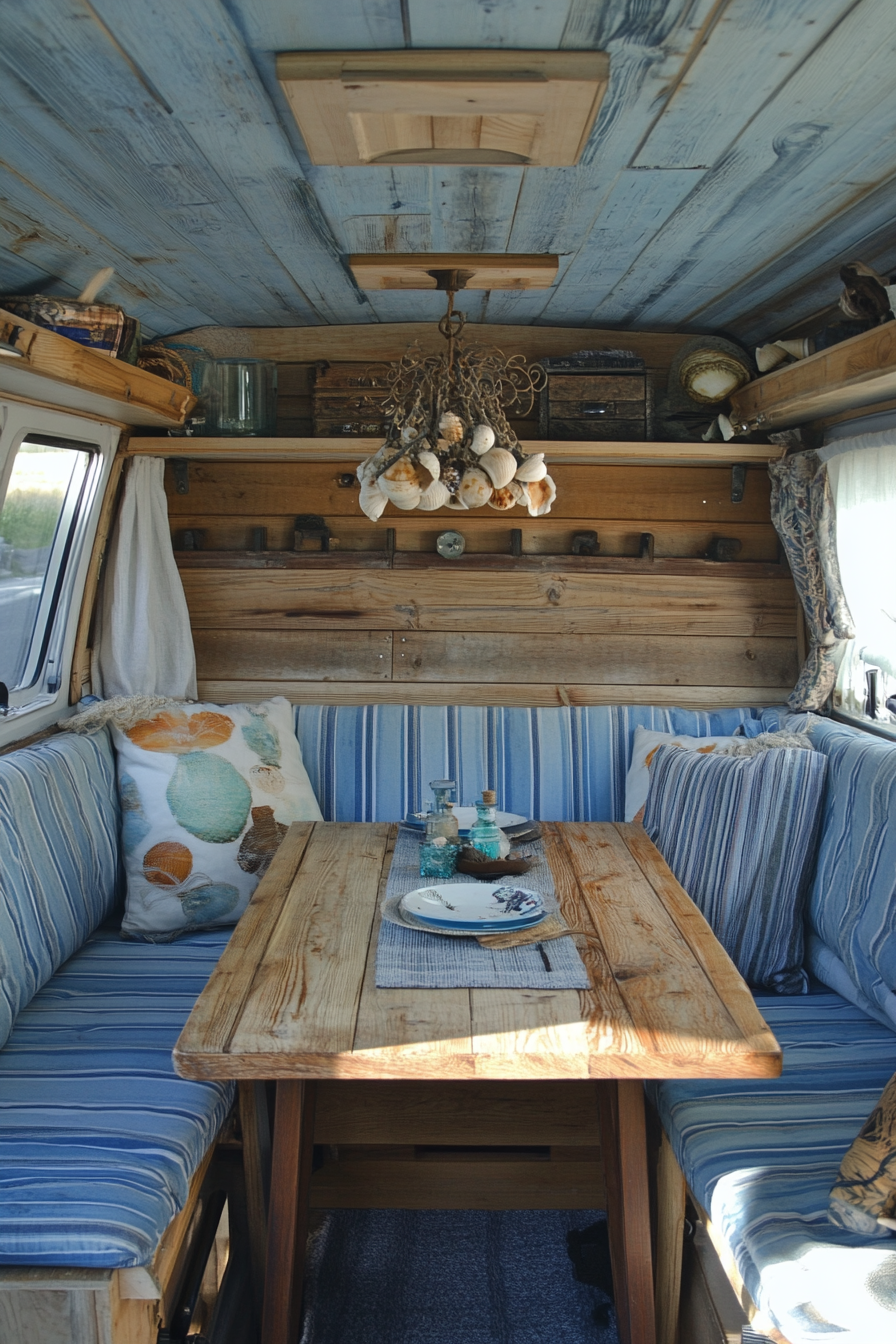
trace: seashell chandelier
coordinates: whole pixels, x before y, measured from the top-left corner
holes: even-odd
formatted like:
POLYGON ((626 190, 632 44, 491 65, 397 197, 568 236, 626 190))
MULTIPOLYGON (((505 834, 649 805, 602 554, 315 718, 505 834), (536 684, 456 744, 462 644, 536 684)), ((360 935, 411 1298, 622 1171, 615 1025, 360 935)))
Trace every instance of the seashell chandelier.
POLYGON ((466 319, 453 305, 457 272, 438 273, 451 278, 438 286, 447 290, 447 310, 438 327, 447 342, 446 353, 426 357, 414 346, 377 381, 388 385, 390 393, 385 409, 390 422, 385 444, 358 467, 361 509, 373 521, 377 521, 390 501, 399 509, 431 511, 444 507, 460 511, 488 506, 501 512, 524 505, 533 518, 549 514, 557 489, 547 470, 543 453, 524 454, 506 416, 509 409, 524 418, 531 411, 536 394, 545 386, 546 375, 541 365, 527 365, 522 356, 505 357, 499 350, 465 346, 459 338, 466 319))

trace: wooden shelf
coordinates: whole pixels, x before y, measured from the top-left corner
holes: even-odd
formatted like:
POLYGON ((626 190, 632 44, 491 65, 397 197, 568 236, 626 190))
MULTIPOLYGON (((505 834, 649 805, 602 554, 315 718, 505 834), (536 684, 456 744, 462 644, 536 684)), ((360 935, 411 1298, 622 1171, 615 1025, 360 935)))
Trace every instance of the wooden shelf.
MULTIPOLYGON (((732 395, 731 423, 739 422, 746 432, 757 430, 767 432, 802 424, 808 421, 869 405, 896 396, 896 324, 890 322, 759 378, 732 395)), ((736 453, 739 448, 733 443, 729 446, 736 453)))
POLYGON ((180 426, 196 401, 191 391, 137 367, 98 352, 0 309, 0 337, 22 351, 22 358, 0 358, 0 393, 77 411, 130 426, 169 428, 180 426))
MULTIPOLYGON (((357 464, 381 446, 382 438, 355 438, 169 437, 142 436, 132 438, 127 448, 128 454, 215 460, 296 461, 357 464)), ((736 464, 763 466, 780 455, 780 448, 774 445, 753 443, 556 441, 525 440, 520 444, 527 453, 544 452, 548 463, 628 465, 730 466, 736 464)))

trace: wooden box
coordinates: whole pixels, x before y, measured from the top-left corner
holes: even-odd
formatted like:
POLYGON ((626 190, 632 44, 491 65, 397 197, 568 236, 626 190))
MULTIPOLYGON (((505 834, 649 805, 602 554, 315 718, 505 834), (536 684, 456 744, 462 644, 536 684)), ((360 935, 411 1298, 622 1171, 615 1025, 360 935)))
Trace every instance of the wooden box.
POLYGON ((312 399, 313 433, 314 437, 369 437, 383 434, 388 423, 384 407, 390 396, 382 370, 368 363, 336 363, 318 365, 315 374, 312 399))
POLYGON ((540 397, 539 437, 543 439, 580 440, 642 441, 651 438, 651 392, 648 374, 640 360, 630 360, 630 367, 619 367, 609 360, 604 364, 598 357, 576 365, 576 359, 544 361, 547 372, 547 385, 540 397))

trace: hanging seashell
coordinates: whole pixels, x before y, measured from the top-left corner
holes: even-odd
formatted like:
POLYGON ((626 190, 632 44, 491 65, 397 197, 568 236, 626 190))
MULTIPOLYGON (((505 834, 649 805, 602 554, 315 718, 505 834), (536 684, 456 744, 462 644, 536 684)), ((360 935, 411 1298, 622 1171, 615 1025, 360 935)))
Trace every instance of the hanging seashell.
POLYGON ((493 447, 495 440, 494 430, 488 424, 479 424, 473 429, 471 442, 470 446, 473 452, 480 456, 484 455, 493 447))
POLYGON ((556 486, 550 475, 545 475, 542 479, 528 482, 525 487, 528 497, 528 510, 531 517, 540 517, 549 513, 557 493, 556 486))
POLYGON ((439 422, 439 430, 449 445, 460 443, 464 436, 465 428, 463 421, 454 412, 446 411, 441 416, 439 422))
POLYGON ((400 437, 403 444, 413 443, 419 436, 419 431, 415 426, 407 425, 401 431, 400 437))
POLYGON ((438 481, 441 474, 441 465, 436 455, 427 448, 419 450, 416 454, 418 464, 430 473, 434 481, 438 481))
POLYGON ((458 493, 458 498, 468 508, 476 508, 484 506, 490 500, 493 490, 493 484, 488 474, 479 467, 470 467, 464 472, 458 493))
POLYGON ((434 480, 422 494, 417 507, 423 511, 432 511, 447 506, 451 495, 446 485, 441 480, 434 480))
POLYGON ((362 484, 359 497, 359 503, 362 510, 371 521, 377 522, 385 509, 388 498, 375 483, 373 484, 362 484))
POLYGON ((457 511, 467 511, 468 507, 457 495, 452 495, 446 503, 444 507, 457 511))
POLYGON ((515 477, 518 481, 529 482, 541 480, 546 476, 547 472, 543 453, 536 453, 527 456, 516 470, 515 477))
POLYGON ((413 510, 419 502, 424 486, 429 484, 429 479, 423 480, 414 462, 406 456, 400 458, 381 475, 378 483, 380 489, 396 507, 405 510, 413 510))
POLYGON ((457 461, 449 461, 443 467, 440 478, 452 494, 456 494, 459 487, 464 468, 463 464, 457 461))
POLYGON ((516 481, 512 481, 500 489, 495 489, 489 502, 489 506, 500 511, 508 510, 518 504, 528 503, 528 497, 525 486, 516 481))
POLYGON ((480 458, 480 465, 487 473, 496 489, 503 488, 513 479, 517 470, 517 463, 512 453, 505 449, 498 447, 493 447, 480 458))
POLYGON ((356 470, 357 478, 362 485, 366 483, 374 484, 377 478, 377 474, 394 455, 395 449, 394 443, 385 443, 372 455, 363 461, 356 470))

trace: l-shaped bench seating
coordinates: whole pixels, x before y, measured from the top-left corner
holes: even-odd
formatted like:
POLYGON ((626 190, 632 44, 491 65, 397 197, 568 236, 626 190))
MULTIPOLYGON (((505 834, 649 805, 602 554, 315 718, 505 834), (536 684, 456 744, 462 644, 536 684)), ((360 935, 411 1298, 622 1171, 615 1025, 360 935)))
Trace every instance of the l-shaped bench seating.
MULTIPOLYGON (((50 1269, 35 1279, 34 1267, 77 1267, 119 1276, 130 1267, 150 1265, 165 1228, 186 1200, 190 1182, 228 1113, 232 1089, 175 1078, 169 1054, 191 1006, 227 941, 228 931, 198 934, 164 946, 122 942, 113 926, 121 892, 117 842, 119 813, 111 748, 103 733, 95 738, 55 737, 0 759, 0 1042, 8 1036, 0 1055, 0 1267, 0 1325, 13 1294, 21 1298, 8 1319, 25 1320, 22 1294, 46 1290, 50 1269)), ((896 748, 848 729, 822 723, 815 740, 831 761, 820 860, 810 907, 810 967, 834 992, 760 1002, 786 1053, 780 1083, 661 1083, 651 1092, 693 1191, 727 1242, 753 1299, 793 1344, 812 1344, 833 1329, 846 1344, 885 1344, 896 1329, 896 1256, 892 1242, 869 1243, 826 1224, 827 1194, 842 1156, 896 1065, 896 832, 896 748), (850 1321, 832 1323, 817 1285, 826 1277, 850 1280, 850 1321)), ((526 709, 301 706, 295 722, 309 776, 327 820, 393 820, 424 804, 432 777, 454 777, 465 802, 490 782, 506 809, 545 819, 609 820, 622 818, 626 773, 635 725, 693 735, 732 733, 740 724, 748 735, 779 726, 777 711, 728 710, 713 714, 639 707, 526 709)), ((117 1344, 114 1319, 95 1330, 96 1344, 117 1344)))

